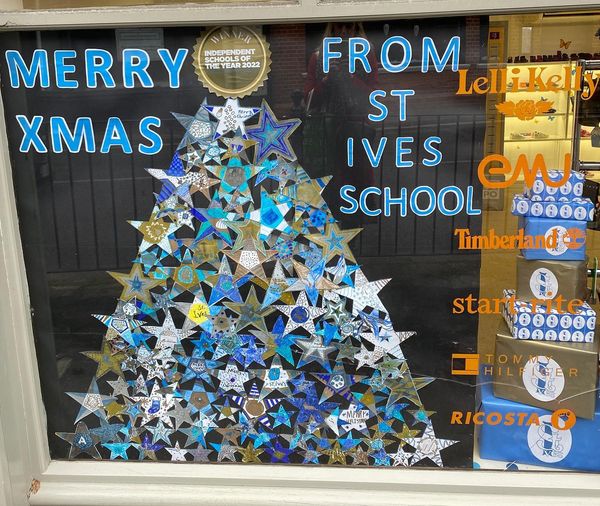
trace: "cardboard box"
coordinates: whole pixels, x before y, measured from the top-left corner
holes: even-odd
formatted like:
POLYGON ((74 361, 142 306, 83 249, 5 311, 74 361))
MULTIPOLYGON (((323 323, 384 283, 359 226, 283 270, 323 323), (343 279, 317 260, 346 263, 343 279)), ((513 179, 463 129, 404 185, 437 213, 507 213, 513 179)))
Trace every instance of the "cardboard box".
POLYGON ((531 247, 521 249, 521 254, 528 260, 584 260, 586 249, 586 222, 574 220, 565 220, 529 217, 519 217, 519 228, 524 229, 524 235, 530 237, 531 247))
POLYGON ((587 285, 587 259, 579 261, 528 260, 521 255, 517 255, 517 283, 516 298, 524 301, 539 300, 553 300, 560 296, 566 301, 575 299, 586 300, 590 294, 587 285))
POLYGON ((567 469, 575 469, 589 471, 600 471, 600 458, 597 451, 600 446, 600 399, 596 399, 596 412, 593 420, 576 419, 574 425, 568 428, 573 421, 568 415, 560 417, 555 415, 553 420, 553 412, 504 399, 494 396, 490 382, 483 382, 477 386, 478 411, 485 413, 482 424, 478 426, 478 445, 480 458, 567 469), (501 422, 496 424, 496 417, 490 417, 491 412, 500 414, 501 422))
POLYGON ((564 408, 569 409, 582 418, 592 418, 594 413, 598 372, 598 343, 581 343, 528 340, 514 339, 505 321, 501 318, 496 337, 494 360, 492 371, 494 396, 551 410, 564 408))
POLYGON ((591 200, 587 198, 576 198, 570 201, 563 202, 547 201, 533 201, 523 195, 514 195, 511 211, 513 215, 554 219, 572 219, 578 221, 593 221, 594 215, 594 206, 591 200))
POLYGON ((571 308, 575 312, 570 312, 564 303, 560 313, 554 306, 544 307, 536 304, 535 309, 532 303, 515 299, 515 290, 504 290, 504 297, 513 301, 503 305, 503 315, 513 336, 519 339, 526 339, 568 342, 583 342, 592 343, 594 339, 594 333, 596 325, 596 312, 586 303, 571 308))

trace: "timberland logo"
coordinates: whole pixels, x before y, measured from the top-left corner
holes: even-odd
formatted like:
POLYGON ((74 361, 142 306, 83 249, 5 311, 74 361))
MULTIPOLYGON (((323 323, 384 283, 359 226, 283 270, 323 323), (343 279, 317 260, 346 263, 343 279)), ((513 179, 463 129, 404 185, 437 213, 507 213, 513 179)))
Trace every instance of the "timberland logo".
POLYGON ((515 235, 497 234, 493 228, 484 235, 471 235, 470 230, 466 228, 455 229, 454 236, 458 236, 458 249, 469 250, 514 249, 542 249, 554 256, 562 255, 568 250, 576 250, 585 246, 586 238, 585 232, 575 227, 567 228, 558 225, 548 229, 543 235, 527 235, 522 227, 515 235))

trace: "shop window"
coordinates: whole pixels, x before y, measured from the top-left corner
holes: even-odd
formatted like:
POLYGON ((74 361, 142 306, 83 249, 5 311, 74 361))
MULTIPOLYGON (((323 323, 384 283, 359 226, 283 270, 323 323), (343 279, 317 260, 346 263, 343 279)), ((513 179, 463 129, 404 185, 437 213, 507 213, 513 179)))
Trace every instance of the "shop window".
POLYGON ((577 171, 600 161, 600 115, 596 111, 600 42, 595 17, 527 15, 335 23, 2 33, 1 37, 3 97, 52 458, 439 468, 555 468, 599 470, 589 439, 597 438, 597 341, 595 334, 595 263, 596 232, 587 230, 597 200, 596 177, 577 171))

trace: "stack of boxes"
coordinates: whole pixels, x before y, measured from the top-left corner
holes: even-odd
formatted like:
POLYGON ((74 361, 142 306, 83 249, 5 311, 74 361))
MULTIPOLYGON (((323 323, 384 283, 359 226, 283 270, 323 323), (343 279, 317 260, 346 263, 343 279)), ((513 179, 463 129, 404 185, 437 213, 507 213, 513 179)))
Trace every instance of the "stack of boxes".
MULTIPOLYGON (((504 290, 506 302, 495 342, 494 363, 484 367, 484 378, 479 387, 480 411, 510 414, 525 422, 519 424, 482 424, 479 434, 479 450, 482 458, 583 470, 600 470, 600 459, 597 454, 600 438, 600 404, 598 400, 598 340, 595 336, 596 313, 585 301, 589 295, 587 285, 586 222, 593 219, 594 206, 590 200, 582 198, 584 176, 573 171, 565 183, 557 187, 551 186, 538 174, 532 186, 514 198, 512 212, 519 217, 519 227, 528 238, 517 259, 517 290, 504 290)), ((551 181, 560 181, 564 173, 551 170, 551 181)))

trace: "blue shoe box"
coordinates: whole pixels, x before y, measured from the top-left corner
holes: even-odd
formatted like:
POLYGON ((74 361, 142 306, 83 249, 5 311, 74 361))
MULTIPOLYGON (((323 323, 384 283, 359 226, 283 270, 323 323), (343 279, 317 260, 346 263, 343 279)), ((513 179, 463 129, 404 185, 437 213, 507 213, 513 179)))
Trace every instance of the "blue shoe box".
POLYGON ((520 216, 519 221, 519 228, 524 230, 524 236, 531 236, 532 248, 521 248, 521 254, 528 260, 584 260, 586 256, 586 232, 587 226, 585 221, 524 217, 520 216))
MULTIPOLYGON (((571 171, 567 181, 558 187, 548 185, 539 171, 534 181, 532 187, 525 186, 524 195, 532 200, 539 201, 569 201, 582 196, 585 176, 581 172, 571 171)), ((548 175, 549 179, 556 183, 563 180, 564 172, 557 170, 549 170, 548 175)))
POLYGON ((479 428, 479 453, 482 458, 542 466, 589 471, 600 471, 600 401, 596 400, 595 418, 591 420, 576 418, 571 415, 555 416, 553 421, 553 412, 493 396, 492 383, 485 380, 477 386, 477 396, 479 411, 485 413, 479 419, 484 421, 479 428), (574 425, 567 429, 559 429, 567 426, 574 421, 574 425))
POLYGON ((571 219, 579 221, 593 221, 594 215, 594 205, 589 198, 574 198, 573 200, 564 202, 546 201, 533 201, 522 195, 515 195, 513 199, 512 207, 511 211, 513 215, 520 216, 525 216, 554 219, 571 219))

